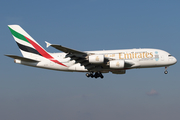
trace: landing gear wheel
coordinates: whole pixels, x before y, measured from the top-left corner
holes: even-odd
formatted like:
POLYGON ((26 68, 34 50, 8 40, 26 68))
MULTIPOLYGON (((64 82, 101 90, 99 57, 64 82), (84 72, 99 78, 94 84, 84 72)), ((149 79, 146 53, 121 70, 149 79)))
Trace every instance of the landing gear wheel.
POLYGON ((104 77, 101 72, 95 72, 95 73, 94 72, 86 73, 86 75, 87 77, 96 78, 100 77, 100 78, 104 78, 104 77), (94 74, 93 73, 94 73, 94 74))
POLYGON ((86 73, 86 76, 89 77, 93 78, 94 76, 92 72, 88 73, 86 73))
POLYGON ((167 74, 168 73, 167 68, 166 66, 165 69, 164 73, 167 74))
POLYGON ((169 71, 164 71, 165 74, 169 73, 167 72, 169 71))
POLYGON ((88 77, 92 76, 88 73, 86 73, 86 76, 88 77))
POLYGON ((99 77, 99 73, 97 72, 95 72, 94 77, 97 78, 99 77))
POLYGON ((101 79, 105 78, 103 77, 105 76, 101 76, 101 79))

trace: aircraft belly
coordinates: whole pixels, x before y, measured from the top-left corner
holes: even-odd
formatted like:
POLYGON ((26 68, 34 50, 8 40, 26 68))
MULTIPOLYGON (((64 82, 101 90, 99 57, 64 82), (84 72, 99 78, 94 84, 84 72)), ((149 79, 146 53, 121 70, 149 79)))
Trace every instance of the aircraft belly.
POLYGON ((140 61, 139 64, 140 62, 140 67, 148 67, 155 66, 156 65, 155 61, 140 61))
POLYGON ((55 70, 59 70, 63 71, 64 70, 68 70, 68 68, 66 67, 52 62, 47 61, 45 62, 39 62, 37 65, 37 67, 48 69, 55 70))
POLYGON ((154 61, 141 61, 140 64, 140 68, 145 68, 156 67, 160 67, 167 66, 167 63, 164 61, 158 61, 152 60, 154 61))
POLYGON ((68 66, 68 70, 77 71, 84 71, 84 72, 89 70, 85 69, 85 67, 80 65, 79 63, 77 64, 75 64, 69 67, 68 66))

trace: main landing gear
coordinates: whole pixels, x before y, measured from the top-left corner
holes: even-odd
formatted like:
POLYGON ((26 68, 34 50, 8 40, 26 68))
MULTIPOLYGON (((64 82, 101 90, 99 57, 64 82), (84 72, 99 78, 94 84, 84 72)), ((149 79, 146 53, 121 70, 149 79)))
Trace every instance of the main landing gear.
POLYGON ((92 77, 97 78, 99 77, 104 78, 104 77, 101 72, 94 72, 96 73, 91 72, 90 73, 86 73, 86 76, 89 77, 94 78, 92 77))
POLYGON ((167 68, 166 66, 165 69, 164 73, 167 74, 168 73, 167 68))

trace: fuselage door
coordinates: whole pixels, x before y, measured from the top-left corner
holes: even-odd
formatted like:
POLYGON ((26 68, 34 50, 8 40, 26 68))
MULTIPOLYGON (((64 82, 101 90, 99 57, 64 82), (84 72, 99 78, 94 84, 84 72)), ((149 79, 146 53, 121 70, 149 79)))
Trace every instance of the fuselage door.
POLYGON ((164 55, 161 55, 160 57, 161 61, 164 61, 164 55))

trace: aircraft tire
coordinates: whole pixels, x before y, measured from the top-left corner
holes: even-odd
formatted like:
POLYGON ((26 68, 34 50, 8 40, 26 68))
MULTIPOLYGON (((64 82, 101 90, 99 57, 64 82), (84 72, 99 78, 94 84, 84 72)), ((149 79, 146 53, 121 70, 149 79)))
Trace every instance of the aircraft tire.
POLYGON ((168 74, 168 71, 164 71, 165 74, 168 74))
POLYGON ((89 73, 86 73, 86 76, 89 77, 90 77, 89 73))
POLYGON ((101 79, 105 78, 103 77, 105 76, 101 76, 101 79))

